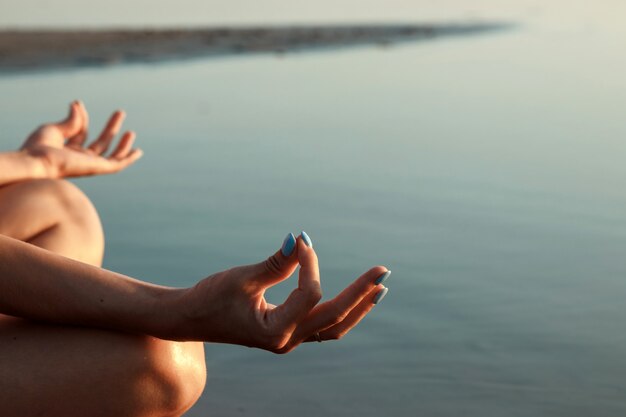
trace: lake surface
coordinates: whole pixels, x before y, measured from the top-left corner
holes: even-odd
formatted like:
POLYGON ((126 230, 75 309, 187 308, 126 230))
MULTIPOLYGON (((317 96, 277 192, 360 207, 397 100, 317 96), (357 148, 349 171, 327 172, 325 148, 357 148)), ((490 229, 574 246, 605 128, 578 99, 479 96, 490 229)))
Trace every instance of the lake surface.
MULTIPOLYGON (((285 357, 237 346, 206 345, 209 379, 204 395, 188 415, 255 416, 410 416, 613 416, 626 414, 626 261, 626 127, 623 114, 626 97, 625 37, 611 28, 543 24, 495 34, 389 47, 277 55, 265 55, 0 77, 1 149, 13 149, 36 124, 62 117, 69 100, 82 98, 91 112, 94 131, 116 107, 128 111, 127 127, 136 131, 145 157, 122 175, 76 180, 99 208, 107 235, 106 268, 164 285, 187 286, 210 274, 234 265, 259 261, 275 251, 289 231, 307 230, 319 254, 326 297, 331 297, 371 265, 385 264, 393 271, 386 299, 347 337, 338 343, 307 344, 285 357)), ((280 302, 296 280, 267 294, 271 301, 280 302)))

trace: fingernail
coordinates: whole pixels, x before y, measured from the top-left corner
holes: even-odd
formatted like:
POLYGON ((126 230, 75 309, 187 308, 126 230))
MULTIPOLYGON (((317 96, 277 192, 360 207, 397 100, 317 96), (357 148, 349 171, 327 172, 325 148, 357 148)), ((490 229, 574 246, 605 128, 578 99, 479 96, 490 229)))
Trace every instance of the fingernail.
POLYGON ((281 249, 282 254, 286 257, 290 256, 292 254, 296 244, 296 239, 293 233, 289 233, 285 238, 281 249))
POLYGON ((391 273, 392 272, 388 270, 376 279, 374 283, 377 285, 380 284, 384 283, 387 280, 391 273))
POLYGON ((383 288, 375 297, 373 301, 373 304, 378 304, 386 295, 388 291, 388 288, 383 288))
POLYGON ((304 242, 308 247, 312 247, 312 242, 310 238, 305 231, 302 231, 301 234, 301 236, 304 242))

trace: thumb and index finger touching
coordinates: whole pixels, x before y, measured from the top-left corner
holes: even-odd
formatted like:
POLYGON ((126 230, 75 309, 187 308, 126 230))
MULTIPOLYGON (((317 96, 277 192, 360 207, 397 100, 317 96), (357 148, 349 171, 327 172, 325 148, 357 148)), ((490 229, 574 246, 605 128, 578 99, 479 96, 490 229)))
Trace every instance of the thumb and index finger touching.
POLYGON ((385 266, 376 266, 363 274, 334 298, 322 304, 318 304, 322 295, 318 260, 310 238, 303 232, 297 239, 291 234, 287 236, 282 248, 265 262, 266 270, 273 270, 262 284, 265 289, 287 279, 300 264, 298 287, 292 291, 284 303, 270 311, 271 320, 282 329, 292 331, 298 328, 297 333, 303 333, 297 336, 304 340, 312 334, 337 324, 338 331, 346 331, 357 323, 376 304, 385 296, 387 289, 382 285, 391 273, 385 266), (271 269, 266 265, 272 265, 271 269))
POLYGON ((272 286, 286 279, 300 266, 298 281, 298 287, 291 292, 284 303, 276 307, 270 312, 273 321, 283 328, 295 327, 297 323, 304 319, 320 300, 322 295, 321 288, 318 259, 309 236, 303 231, 297 238, 291 233, 285 238, 282 248, 263 263, 264 273, 257 279, 257 283, 264 289, 272 286))

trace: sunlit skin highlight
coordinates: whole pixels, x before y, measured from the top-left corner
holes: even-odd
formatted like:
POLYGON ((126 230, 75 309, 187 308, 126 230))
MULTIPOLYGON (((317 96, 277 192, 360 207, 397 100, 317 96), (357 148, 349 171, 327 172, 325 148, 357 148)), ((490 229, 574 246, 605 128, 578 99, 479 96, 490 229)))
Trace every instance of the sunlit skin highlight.
POLYGON ((44 124, 33 132, 19 151, 0 153, 0 340, 0 416, 180 416, 193 405, 203 391, 206 375, 202 341, 245 345, 284 354, 306 341, 341 339, 367 315, 384 286, 374 282, 388 270, 382 266, 371 268, 333 299, 320 303, 322 294, 317 255, 299 236, 291 253, 286 257, 280 249, 263 262, 237 267, 211 275, 190 288, 169 288, 148 283, 100 268, 104 251, 104 236, 96 208, 79 189, 62 178, 107 174, 121 171, 138 160, 143 153, 134 147, 135 133, 125 132, 116 142, 125 114, 121 111, 115 112, 95 141, 88 141, 88 115, 84 105, 78 101, 71 103, 69 115, 61 122, 44 124), (264 297, 265 290, 290 277, 299 267, 297 287, 281 305, 268 304, 264 297))

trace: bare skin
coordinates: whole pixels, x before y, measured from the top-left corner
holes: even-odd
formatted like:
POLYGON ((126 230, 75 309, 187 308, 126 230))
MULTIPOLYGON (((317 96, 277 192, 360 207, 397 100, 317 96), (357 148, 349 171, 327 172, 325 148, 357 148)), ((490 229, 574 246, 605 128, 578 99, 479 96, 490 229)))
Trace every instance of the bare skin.
POLYGON ((202 341, 239 344, 281 353, 289 352, 305 341, 340 339, 371 310, 384 287, 375 281, 388 270, 381 266, 370 269, 334 298, 323 303, 317 257, 312 247, 300 235, 287 257, 279 250, 263 262, 234 268, 214 274, 190 288, 168 288, 140 281, 100 268, 104 247, 102 228, 95 208, 81 190, 60 178, 118 172, 135 162, 142 152, 133 148, 134 133, 124 133, 111 153, 107 153, 120 129, 124 113, 116 112, 97 139, 87 146, 87 113, 82 103, 73 102, 67 119, 60 122, 43 125, 28 138, 20 151, 0 154, 0 415, 5 416, 178 416, 184 413, 202 393, 206 376, 202 341), (264 301, 265 290, 292 275, 299 265, 298 286, 282 305, 275 306, 264 301))

